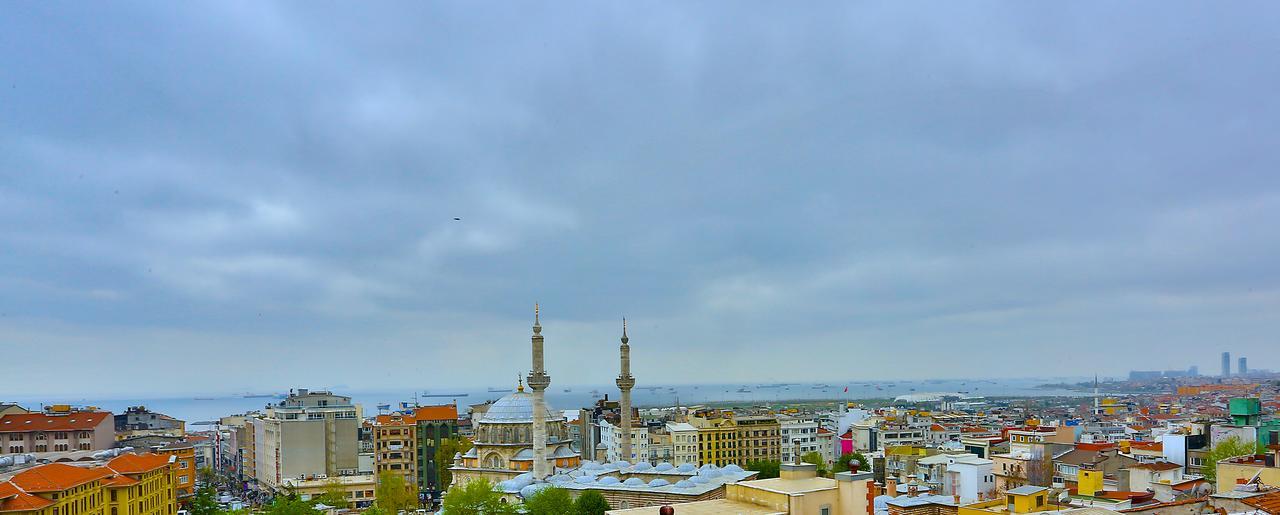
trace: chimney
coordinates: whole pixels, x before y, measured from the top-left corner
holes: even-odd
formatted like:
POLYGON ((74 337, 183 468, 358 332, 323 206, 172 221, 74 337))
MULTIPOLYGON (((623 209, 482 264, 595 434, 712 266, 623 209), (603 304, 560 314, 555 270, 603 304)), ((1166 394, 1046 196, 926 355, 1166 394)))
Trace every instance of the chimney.
POLYGON ((673 507, 669 505, 665 505, 659 508, 659 515, 674 515, 675 511, 673 507))
POLYGON ((896 478, 892 477, 886 477, 885 482, 885 495, 892 497, 896 497, 897 493, 897 482, 896 478))

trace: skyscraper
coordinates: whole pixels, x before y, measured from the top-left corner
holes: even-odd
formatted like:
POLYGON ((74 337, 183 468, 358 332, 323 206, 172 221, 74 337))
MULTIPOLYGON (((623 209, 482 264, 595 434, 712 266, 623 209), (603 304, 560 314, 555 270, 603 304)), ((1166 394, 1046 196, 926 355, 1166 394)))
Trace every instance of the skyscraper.
POLYGON ((1239 357, 1238 359, 1237 374, 1243 376, 1248 374, 1247 357, 1239 357))
POLYGON ((1230 377, 1230 352, 1223 352, 1221 358, 1221 363, 1222 371, 1221 375, 1224 377, 1230 377))

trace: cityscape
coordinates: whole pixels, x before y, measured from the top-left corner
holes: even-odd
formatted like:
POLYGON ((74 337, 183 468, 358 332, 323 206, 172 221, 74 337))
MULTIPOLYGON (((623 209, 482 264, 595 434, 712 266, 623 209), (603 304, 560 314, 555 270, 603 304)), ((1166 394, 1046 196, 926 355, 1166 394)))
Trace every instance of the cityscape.
POLYGON ((1280 515, 1280 16, 1280 2, 894 1, 727 2, 298 0, 0 0, 0 515, 1280 515))

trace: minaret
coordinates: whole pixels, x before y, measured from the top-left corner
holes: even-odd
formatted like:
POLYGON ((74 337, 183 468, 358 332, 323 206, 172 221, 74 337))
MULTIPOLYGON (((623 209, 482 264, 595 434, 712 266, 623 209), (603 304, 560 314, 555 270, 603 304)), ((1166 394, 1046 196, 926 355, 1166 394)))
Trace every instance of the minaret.
POLYGON ((535 478, 541 480, 549 476, 546 447, 547 443, 546 407, 544 393, 551 381, 550 376, 545 373, 544 364, 544 343, 539 320, 539 308, 535 303, 535 322, 532 328, 533 334, 531 339, 532 347, 532 369, 527 379, 527 384, 533 391, 533 433, 533 464, 532 473, 535 478))
POLYGON ((621 452, 623 460, 632 461, 632 426, 631 391, 635 384, 635 380, 632 376, 630 370, 630 356, 629 339, 626 332, 626 321, 624 317, 620 349, 620 374, 617 379, 616 383, 621 392, 620 403, 621 414, 622 444, 621 452))
POLYGON ((1096 415, 1101 414, 1100 402, 1099 393, 1099 383, 1097 374, 1095 374, 1094 389, 1093 388, 1094 404, 1094 414, 1096 415))

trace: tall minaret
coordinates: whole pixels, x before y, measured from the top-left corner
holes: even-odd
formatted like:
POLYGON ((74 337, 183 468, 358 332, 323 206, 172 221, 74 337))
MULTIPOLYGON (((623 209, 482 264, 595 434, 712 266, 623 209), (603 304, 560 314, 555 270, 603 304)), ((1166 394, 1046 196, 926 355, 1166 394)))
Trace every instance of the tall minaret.
POLYGON ((1101 414, 1100 402, 1099 391, 1099 383, 1097 374, 1095 374, 1094 389, 1093 388, 1094 406, 1094 414, 1097 415, 1101 414))
POLYGON ((551 381, 550 376, 545 373, 544 364, 544 343, 539 320, 539 308, 535 303, 535 322, 532 328, 532 369, 527 379, 527 384, 533 391, 533 434, 533 464, 532 473, 535 478, 541 480, 549 476, 546 447, 547 443, 546 407, 544 393, 551 381))
POLYGON ((621 415, 622 445, 621 452, 623 460, 632 461, 632 424, 631 391, 635 384, 635 380, 632 376, 630 370, 630 356, 629 339, 626 332, 626 321, 624 317, 620 349, 620 374, 617 379, 616 383, 621 392, 620 403, 621 415))

